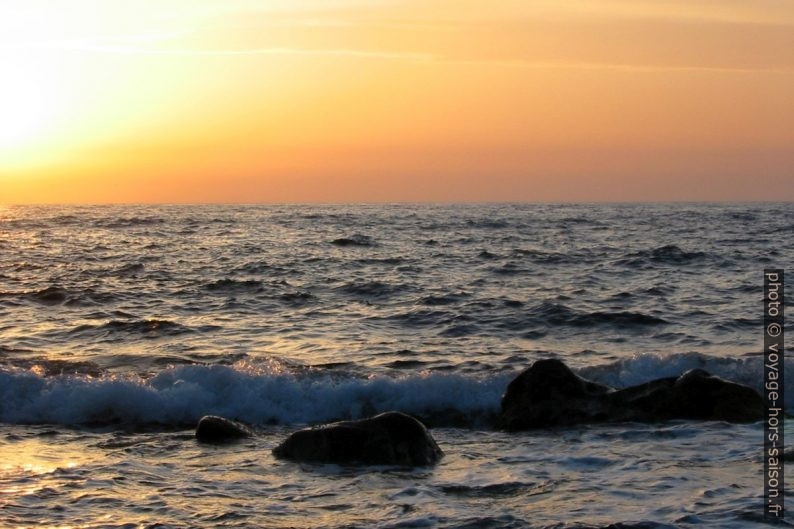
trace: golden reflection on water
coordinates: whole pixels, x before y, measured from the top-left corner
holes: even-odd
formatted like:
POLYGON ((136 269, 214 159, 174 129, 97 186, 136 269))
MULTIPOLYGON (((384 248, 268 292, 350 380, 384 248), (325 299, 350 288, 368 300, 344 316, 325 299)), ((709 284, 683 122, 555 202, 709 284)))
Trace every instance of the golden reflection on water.
POLYGON ((56 486, 56 481, 49 478, 57 472, 63 470, 72 470, 88 461, 87 455, 77 452, 65 451, 62 445, 36 440, 24 440, 11 443, 7 442, 0 443, 0 497, 0 507, 20 496, 34 494, 46 488, 56 486))

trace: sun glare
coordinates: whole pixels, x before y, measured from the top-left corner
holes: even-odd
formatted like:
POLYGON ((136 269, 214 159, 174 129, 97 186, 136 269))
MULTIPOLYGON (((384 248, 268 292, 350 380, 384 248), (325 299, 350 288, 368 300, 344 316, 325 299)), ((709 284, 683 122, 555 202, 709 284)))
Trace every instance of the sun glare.
POLYGON ((10 75, 4 83, 0 85, 0 148, 13 148, 21 145, 35 137, 45 129, 52 114, 44 88, 26 79, 10 75))
POLYGON ((8 155, 9 151, 28 146, 48 130, 53 122, 56 96, 60 88, 54 75, 58 68, 57 64, 39 44, 57 34, 57 26, 64 23, 63 17, 59 18, 50 10, 38 9, 32 1, 29 6, 23 9, 24 4, 11 3, 0 8, 0 77, 3 81, 0 85, 0 149, 8 155))

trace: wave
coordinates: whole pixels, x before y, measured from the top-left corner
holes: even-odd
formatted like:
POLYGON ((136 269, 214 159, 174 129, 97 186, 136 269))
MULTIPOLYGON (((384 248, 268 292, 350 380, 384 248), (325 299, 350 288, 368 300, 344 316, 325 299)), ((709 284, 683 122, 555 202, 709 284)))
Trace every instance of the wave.
POLYGON ((675 245, 666 245, 654 248, 631 253, 618 260, 617 263, 627 266, 642 266, 650 264, 658 264, 681 265, 688 264, 704 260, 709 255, 704 252, 698 251, 686 251, 675 245))
POLYGON ((536 263, 548 264, 557 263, 563 263, 570 262, 581 257, 571 254, 567 254, 559 252, 550 252, 534 249, 523 249, 517 248, 512 251, 514 256, 521 257, 536 263))
POLYGON ((29 229, 57 227, 86 226, 91 225, 98 228, 120 228, 164 224, 168 221, 164 218, 153 216, 125 216, 118 217, 110 216, 97 218, 93 213, 87 212, 86 213, 64 214, 59 214, 51 216, 10 219, 4 222, 10 227, 29 229))
POLYGON ((641 267, 651 265, 684 265, 702 261, 708 257, 708 254, 704 252, 692 252, 686 251, 673 244, 669 244, 664 246, 627 254, 615 262, 620 265, 634 267, 641 267))
POLYGON ((421 327, 440 326, 448 323, 454 320, 454 314, 445 310, 419 309, 394 314, 386 316, 372 316, 368 319, 375 321, 383 319, 383 320, 395 322, 410 327, 421 327))
POLYGON ((506 228, 510 226, 506 220, 500 219, 482 218, 477 219, 467 219, 465 223, 468 227, 476 228, 493 229, 502 229, 506 228))
POLYGON ((414 369, 421 368, 427 366, 430 362, 420 360, 402 359, 393 361, 384 364, 383 363, 384 367, 388 367, 394 369, 414 369))
POLYGON ((547 493, 554 489, 554 481, 538 482, 532 482, 510 481, 477 486, 453 483, 444 485, 438 487, 443 493, 456 496, 467 496, 479 498, 488 497, 527 496, 547 493))
POLYGON ((619 326, 624 329, 634 327, 639 327, 663 325, 670 323, 662 318, 638 312, 626 311, 619 311, 615 312, 605 311, 581 312, 561 304, 550 302, 545 302, 530 309, 529 314, 533 320, 540 324, 556 326, 584 327, 605 326, 619 326))
MULTIPOLYGON (((9 366, 26 369, 36 374, 48 377, 59 375, 84 375, 94 378, 102 376, 105 371, 97 364, 90 361, 83 361, 52 359, 37 357, 29 358, 13 358, 7 361, 9 366)), ((4 350, 0 348, 0 354, 4 350)))
POLYGON ((377 298, 389 296, 398 292, 401 287, 377 281, 367 281, 365 282, 351 282, 339 287, 339 291, 356 297, 369 298, 377 298))
POLYGON ((115 275, 122 276, 134 276, 144 272, 145 268, 145 264, 138 262, 132 262, 124 265, 120 267, 113 272, 115 275))
MULTIPOLYGON (((510 312, 495 319, 487 317, 476 317, 467 312, 459 312, 449 307, 462 300, 462 294, 450 295, 446 296, 421 298, 416 303, 427 307, 383 316, 374 316, 369 319, 392 321, 408 327, 443 327, 442 336, 460 336, 474 334, 480 329, 493 326, 502 331, 519 332, 531 331, 536 332, 561 327, 576 329, 605 328, 618 328, 623 331, 641 331, 670 324, 667 320, 653 315, 631 311, 579 311, 558 303, 547 301, 522 311, 524 304, 521 300, 498 300, 499 303, 509 308, 510 312)), ((496 302, 469 303, 464 309, 492 311, 496 302)))
POLYGON ((247 274, 263 274, 271 271, 271 265, 266 262, 262 261, 251 261, 253 262, 248 262, 241 265, 235 269, 235 272, 247 274))
POLYGON ((205 289, 213 292, 232 293, 255 292, 262 292, 262 282, 257 280, 237 280, 228 278, 224 278, 204 285, 205 289))
POLYGON ((470 297, 470 294, 463 292, 438 295, 430 295, 423 297, 417 301, 417 304, 432 306, 440 306, 458 303, 470 297))
POLYGON ((746 211, 729 211, 724 215, 728 218, 732 220, 737 220, 743 222, 753 222, 758 220, 758 214, 752 212, 746 211))
POLYGON ((335 377, 327 374, 305 376, 257 370, 238 363, 234 366, 180 366, 167 369, 149 379, 108 375, 98 378, 74 375, 47 377, 30 370, 11 368, 0 369, 0 422, 8 423, 193 425, 204 414, 216 414, 255 424, 301 424, 362 417, 383 411, 397 409, 422 417, 433 417, 442 422, 445 411, 463 412, 472 420, 495 413, 509 377, 477 378, 451 374, 412 375, 401 378, 380 377, 374 378, 335 377))
MULTIPOLYGON (((677 376, 690 369, 699 368, 719 377, 753 387, 760 392, 763 388, 764 357, 760 355, 750 355, 743 357, 720 357, 691 352, 662 355, 655 353, 639 353, 630 357, 606 364, 581 368, 576 371, 584 377, 615 388, 621 388, 643 383, 658 378, 677 376)), ((788 380, 785 387, 786 393, 785 405, 788 410, 794 407, 794 381, 788 380)), ((785 361, 785 371, 794 370, 794 359, 787 359, 785 361)))
POLYGON ((300 291, 295 292, 291 292, 282 294, 277 298, 283 302, 290 305, 302 305, 310 303, 317 301, 317 297, 308 292, 300 291))
MULTIPOLYGON (((171 336, 194 332, 198 330, 181 324, 167 320, 153 319, 141 319, 137 320, 111 320, 98 325, 84 324, 74 328, 69 332, 74 335, 104 336, 106 337, 116 335, 139 335, 149 338, 153 338, 165 336, 171 336)), ((203 331, 214 329, 218 327, 206 326, 199 329, 203 331)))
POLYGON ((734 331, 749 331, 762 328, 763 322, 762 318, 734 318, 726 321, 713 324, 712 327, 715 331, 721 332, 734 331))
MULTIPOLYGON (((270 359, 258 366, 244 360, 231 365, 184 365, 166 368, 151 378, 116 375, 58 365, 46 370, 7 366, 0 368, 0 423, 106 424, 190 426, 205 414, 216 414, 253 424, 311 424, 343 419, 355 419, 390 410, 397 410, 412 414, 435 426, 485 427, 491 423, 505 388, 518 371, 481 374, 422 372, 406 373, 408 366, 396 366, 401 376, 374 375, 357 377, 317 368, 297 367, 270 359)), ((608 364, 575 369, 582 376, 618 389, 662 377, 679 375, 689 369, 702 368, 720 377, 761 389, 764 357, 727 358, 687 353, 674 355, 640 354, 608 364)), ((786 409, 794 407, 794 380, 786 385, 786 409)), ((794 367, 793 360, 785 362, 787 370, 794 367)))
POLYGON ((508 276, 529 274, 529 270, 525 268, 518 266, 514 263, 508 262, 503 265, 492 269, 492 272, 496 274, 508 276))
POLYGON ((160 225, 166 223, 166 219, 159 217, 150 216, 142 217, 137 217, 133 216, 131 217, 103 218, 96 221, 94 225, 100 228, 108 228, 112 229, 117 228, 124 228, 142 226, 160 225))
POLYGON ((398 265, 406 263, 408 259, 401 257, 387 257, 383 258, 367 258, 357 259, 355 262, 359 264, 366 265, 398 265))
POLYGON ((0 297, 7 298, 15 298, 31 302, 42 305, 51 306, 61 305, 70 306, 78 306, 101 305, 113 302, 117 298, 112 294, 108 293, 98 292, 90 288, 75 290, 70 290, 56 285, 52 285, 42 289, 22 292, 0 292, 0 297))
POLYGON ((46 221, 57 226, 65 226, 74 225, 84 221, 85 219, 78 215, 66 214, 53 216, 46 221))
POLYGON ((65 303, 71 297, 68 291, 62 288, 55 286, 50 286, 43 289, 26 293, 22 295, 25 299, 45 305, 56 305, 65 303))
POLYGON ((350 237, 337 238, 331 241, 331 244, 342 247, 369 247, 376 246, 375 241, 369 236, 357 234, 350 237))
POLYGON ((69 214, 61 214, 50 216, 45 216, 42 209, 39 215, 29 217, 11 218, 0 218, 0 223, 4 228, 21 229, 35 229, 77 225, 86 221, 86 218, 79 215, 69 214))

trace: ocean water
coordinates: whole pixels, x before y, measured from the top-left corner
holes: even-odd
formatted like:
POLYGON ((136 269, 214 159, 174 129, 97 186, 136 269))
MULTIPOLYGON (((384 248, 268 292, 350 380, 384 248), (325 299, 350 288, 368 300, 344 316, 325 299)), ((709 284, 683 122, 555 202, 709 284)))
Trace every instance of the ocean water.
MULTIPOLYGON (((689 422, 604 425, 508 434, 488 426, 508 381, 538 358, 561 358, 583 376, 618 388, 700 367, 720 376, 760 388, 761 375, 763 267, 787 267, 794 258, 794 207, 790 204, 710 204, 550 205, 14 206, 0 208, 0 527, 573 527, 763 527, 762 425, 689 422), (361 417, 396 408, 425 419, 446 455, 437 467, 418 469, 297 464, 275 460, 269 451, 290 432, 307 424, 361 417), (227 447, 196 444, 191 430, 203 414, 218 414, 253 424, 259 436, 227 447)), ((787 387, 786 406, 794 408, 794 387, 787 387)))

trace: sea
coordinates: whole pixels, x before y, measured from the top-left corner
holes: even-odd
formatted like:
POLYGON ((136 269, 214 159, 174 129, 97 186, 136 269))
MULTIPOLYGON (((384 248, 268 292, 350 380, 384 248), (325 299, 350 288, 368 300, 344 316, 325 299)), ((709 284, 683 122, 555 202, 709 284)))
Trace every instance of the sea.
MULTIPOLYGON (((761 390, 763 367, 763 271, 794 263, 794 207, 789 203, 640 203, 636 204, 477 204, 0 206, 0 528, 583 528, 764 527, 762 424, 680 421, 653 424, 621 423, 508 433, 491 426, 507 383, 536 359, 560 358, 583 377, 620 388, 697 368, 761 390), (397 409, 424 419, 446 455, 437 466, 422 468, 307 464, 275 459, 270 450, 297 428, 397 409), (257 436, 229 445, 200 445, 193 436, 197 420, 210 413, 251 424, 257 436)), ((784 396, 788 410, 794 406, 793 376, 784 396)), ((794 514, 774 525, 794 526, 794 514)))

